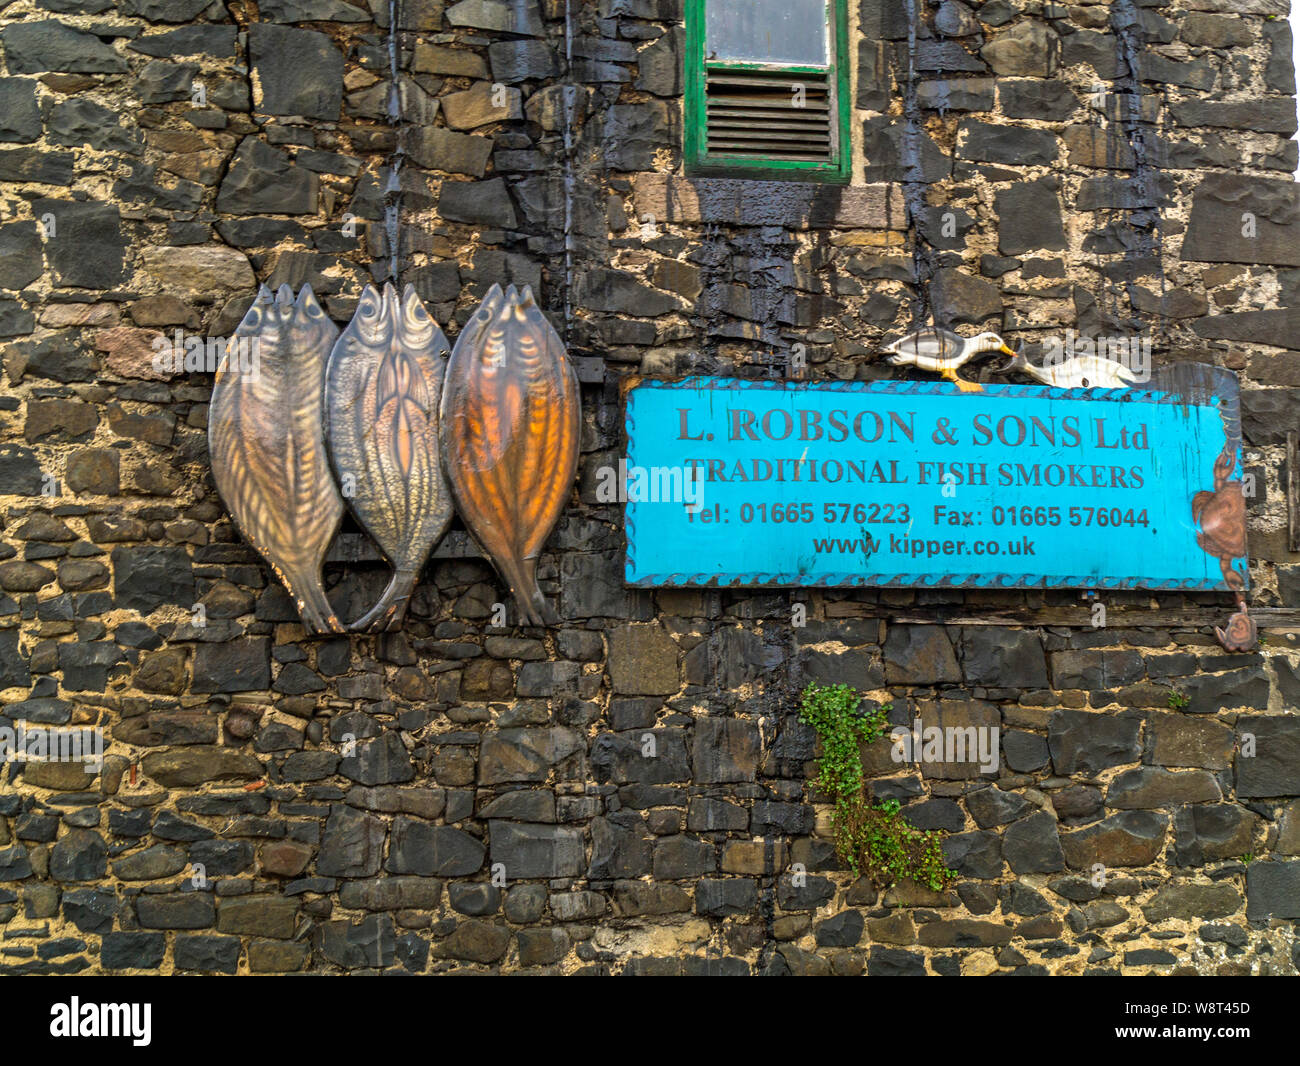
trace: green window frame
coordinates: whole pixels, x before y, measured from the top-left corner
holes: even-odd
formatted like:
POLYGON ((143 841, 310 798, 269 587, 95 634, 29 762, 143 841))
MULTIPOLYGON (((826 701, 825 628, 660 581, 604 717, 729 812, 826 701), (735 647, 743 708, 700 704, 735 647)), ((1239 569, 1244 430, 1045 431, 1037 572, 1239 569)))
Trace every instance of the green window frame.
POLYGON ((705 54, 706 7, 710 3, 734 3, 742 7, 747 0, 686 0, 684 143, 685 170, 688 176, 725 176, 847 184, 851 176, 850 104, 847 0, 826 0, 828 27, 828 64, 824 66, 730 60, 708 60, 705 54), (781 158, 779 151, 769 154, 753 149, 740 151, 710 143, 709 116, 709 77, 744 75, 746 71, 761 77, 788 74, 792 88, 802 75, 814 75, 825 82, 829 149, 824 159, 781 158))

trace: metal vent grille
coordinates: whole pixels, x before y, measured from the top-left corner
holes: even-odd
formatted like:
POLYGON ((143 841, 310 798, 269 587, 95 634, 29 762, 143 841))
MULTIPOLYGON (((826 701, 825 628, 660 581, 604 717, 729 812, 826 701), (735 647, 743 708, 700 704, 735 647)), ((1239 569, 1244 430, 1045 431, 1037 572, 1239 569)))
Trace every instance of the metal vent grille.
POLYGON ((726 69, 710 67, 706 72, 706 152, 711 156, 806 162, 833 162, 835 157, 835 124, 829 72, 815 73, 726 69))

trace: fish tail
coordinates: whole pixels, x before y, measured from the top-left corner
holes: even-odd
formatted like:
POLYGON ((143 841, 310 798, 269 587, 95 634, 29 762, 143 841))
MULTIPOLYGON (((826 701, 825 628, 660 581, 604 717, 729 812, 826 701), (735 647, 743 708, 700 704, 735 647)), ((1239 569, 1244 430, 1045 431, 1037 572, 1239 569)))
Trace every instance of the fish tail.
POLYGON ((536 582, 536 560, 505 556, 500 561, 503 576, 509 585, 519 609, 524 624, 539 626, 545 625, 549 608, 536 582))
POLYGON ((394 573, 388 585, 372 609, 348 627, 353 632, 378 632, 395 630, 401 627, 418 575, 417 571, 398 569, 394 573))
POLYGON ((321 583, 318 579, 285 574, 285 583, 297 604, 301 618, 308 635, 319 635, 329 633, 342 633, 347 631, 329 602, 321 583))

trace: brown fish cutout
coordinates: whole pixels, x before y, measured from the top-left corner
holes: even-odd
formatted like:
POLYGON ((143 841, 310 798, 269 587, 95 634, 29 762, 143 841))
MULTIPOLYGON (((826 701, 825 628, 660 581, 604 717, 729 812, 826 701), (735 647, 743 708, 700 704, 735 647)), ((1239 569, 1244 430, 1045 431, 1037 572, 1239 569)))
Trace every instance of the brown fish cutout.
POLYGON ((358 632, 399 628, 418 577, 431 552, 450 524, 453 513, 450 489, 443 474, 438 441, 439 404, 449 345, 409 284, 400 299, 391 285, 385 285, 382 295, 367 285, 351 322, 336 342, 326 370, 326 433, 331 459, 349 509, 384 552, 395 573, 375 607, 349 627, 358 632))
POLYGON ((512 285, 505 293, 495 284, 458 338, 450 359, 442 395, 441 440, 444 463, 461 517, 509 585, 527 624, 543 625, 549 612, 536 581, 536 558, 562 510, 574 480, 579 456, 580 404, 578 381, 559 337, 537 307, 529 286, 519 294, 512 285))
POLYGON ((338 330, 319 305, 309 285, 303 285, 296 300, 286 284, 274 296, 263 286, 234 335, 256 341, 257 358, 250 373, 241 372, 233 363, 218 368, 209 411, 209 443, 213 473, 219 491, 243 536, 262 554, 288 590, 310 635, 345 631, 326 597, 320 574, 324 555, 341 521, 344 507, 329 467, 322 428, 324 370, 338 330))

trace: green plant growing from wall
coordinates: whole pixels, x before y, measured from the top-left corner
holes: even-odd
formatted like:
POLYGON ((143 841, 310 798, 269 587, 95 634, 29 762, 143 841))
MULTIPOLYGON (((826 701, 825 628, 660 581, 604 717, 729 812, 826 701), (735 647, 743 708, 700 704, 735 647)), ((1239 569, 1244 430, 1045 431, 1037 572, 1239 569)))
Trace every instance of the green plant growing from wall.
POLYGON ((1184 694, 1175 690, 1171 690, 1167 701, 1169 708, 1175 710, 1181 710, 1186 708, 1190 702, 1189 698, 1184 694))
POLYGON ((944 865, 941 848, 942 832, 917 830, 903 819, 897 799, 873 805, 867 799, 860 745, 874 742, 884 735, 890 703, 864 714, 859 711, 862 695, 846 684, 823 686, 813 683, 804 688, 800 705, 800 721, 814 728, 822 745, 817 767, 816 786, 833 800, 832 833, 838 857, 858 876, 866 876, 879 888, 887 888, 903 879, 911 879, 938 892, 957 876, 944 865))

